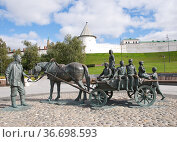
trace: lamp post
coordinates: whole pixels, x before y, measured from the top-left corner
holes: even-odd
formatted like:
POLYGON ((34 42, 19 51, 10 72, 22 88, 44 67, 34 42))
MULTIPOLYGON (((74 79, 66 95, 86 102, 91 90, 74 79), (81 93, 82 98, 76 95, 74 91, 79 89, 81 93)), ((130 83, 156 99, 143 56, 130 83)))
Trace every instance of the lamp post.
POLYGON ((162 57, 164 60, 163 59, 164 63, 164 74, 165 72, 165 56, 163 56, 162 57))
POLYGON ((121 38, 120 36, 120 41, 121 53, 121 62, 122 60, 122 47, 121 38))
POLYGON ((0 76, 2 73, 2 60, 0 60, 1 67, 0 72, 0 76))
POLYGON ((168 47, 168 51, 169 59, 169 64, 171 60, 170 57, 169 44, 169 38, 167 34, 166 38, 167 38, 168 47))

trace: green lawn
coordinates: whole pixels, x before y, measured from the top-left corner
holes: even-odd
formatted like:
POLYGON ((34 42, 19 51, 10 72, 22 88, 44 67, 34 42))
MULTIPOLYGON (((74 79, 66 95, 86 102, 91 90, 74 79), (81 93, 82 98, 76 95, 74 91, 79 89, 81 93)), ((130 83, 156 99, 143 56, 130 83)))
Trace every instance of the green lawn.
MULTIPOLYGON (((141 61, 144 61, 144 65, 148 74, 149 73, 153 72, 151 70, 153 66, 157 67, 159 73, 164 73, 164 60, 163 56, 165 56, 165 72, 168 73, 177 73, 177 53, 176 51, 174 52, 170 52, 170 57, 171 61, 169 64, 169 54, 168 52, 154 53, 124 53, 122 54, 122 58, 127 66, 128 62, 128 59, 132 58, 136 67, 136 68, 138 72, 139 63, 137 62, 141 61)), ((108 62, 109 58, 109 54, 107 53, 102 53, 104 54, 98 53, 100 54, 87 54, 86 57, 85 64, 94 64, 99 65, 105 63, 103 62, 108 62)), ((99 66, 97 67, 90 67, 89 69, 89 73, 92 74, 100 74, 102 71, 104 67, 103 66, 99 66)), ((115 53, 114 56, 115 56, 116 64, 119 64, 119 62, 121 59, 121 54, 119 53, 115 53)), ((118 65, 115 66, 118 67, 118 65)))

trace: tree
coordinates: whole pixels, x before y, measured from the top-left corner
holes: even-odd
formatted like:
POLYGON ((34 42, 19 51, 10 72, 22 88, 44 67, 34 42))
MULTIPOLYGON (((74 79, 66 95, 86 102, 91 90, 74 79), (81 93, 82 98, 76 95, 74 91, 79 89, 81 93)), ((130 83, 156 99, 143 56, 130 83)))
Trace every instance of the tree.
POLYGON ((7 55, 8 53, 8 49, 5 42, 0 38, 0 73, 4 73, 8 65, 9 61, 9 59, 7 55))
POLYGON ((48 56, 49 56, 56 59, 57 62, 61 64, 67 64, 73 62, 78 62, 83 63, 83 62, 85 58, 85 46, 83 46, 82 41, 80 41, 77 37, 73 37, 72 39, 71 35, 66 35, 63 42, 57 42, 53 47, 49 48, 47 52, 48 56))
POLYGON ((38 54, 38 49, 40 48, 36 45, 38 44, 33 44, 30 42, 25 40, 24 42, 23 40, 23 42, 26 47, 25 52, 24 50, 24 55, 22 57, 23 60, 22 61, 23 66, 25 70, 29 70, 33 68, 36 63, 39 62, 40 58, 38 54))
POLYGON ((15 50, 14 54, 13 52, 13 56, 18 55, 22 56, 21 51, 19 48, 18 50, 15 50))
POLYGON ((49 62, 53 57, 54 59, 54 52, 56 51, 53 50, 55 45, 52 41, 48 46, 47 54, 42 54, 40 59, 42 63, 43 62, 49 62))

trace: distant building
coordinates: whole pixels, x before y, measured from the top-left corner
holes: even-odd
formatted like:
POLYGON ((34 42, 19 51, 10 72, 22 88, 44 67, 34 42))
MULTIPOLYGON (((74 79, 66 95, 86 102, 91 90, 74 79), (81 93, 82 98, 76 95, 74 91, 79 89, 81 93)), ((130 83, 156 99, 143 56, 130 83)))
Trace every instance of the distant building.
POLYGON ((125 39, 121 41, 122 46, 123 45, 128 44, 136 44, 140 42, 139 39, 134 39, 128 38, 130 39, 125 39))
MULTIPOLYGON (((39 48, 38 52, 40 56, 43 54, 47 54, 47 50, 50 44, 50 42, 49 37, 47 41, 47 46, 45 46, 42 48, 39 47, 39 48)), ((8 55, 10 57, 12 57, 14 52, 15 52, 15 49, 11 50, 11 48, 9 48, 8 55)), ((26 48, 24 48, 21 50, 21 54, 24 55, 24 52, 26 48)), ((19 50, 21 49, 16 49, 19 50)))
MULTIPOLYGON (((85 49, 85 53, 108 53, 110 49, 113 50, 114 53, 141 53, 160 52, 168 52, 168 48, 169 46, 169 51, 177 51, 177 40, 161 41, 153 41, 155 40, 149 41, 141 41, 138 39, 133 39, 131 38, 122 40, 120 45, 116 44, 104 43, 96 43, 96 36, 91 33, 88 27, 88 23, 87 21, 79 37, 78 35, 78 38, 82 41, 86 48, 85 49)), ((39 55, 46 54, 47 54, 47 50, 50 44, 49 37, 47 41, 47 46, 44 46, 44 48, 39 48, 39 55)), ((8 56, 12 56, 15 51, 10 49, 8 55, 8 56)), ((21 51, 21 52, 23 56, 25 49, 25 48, 21 51)))
POLYGON ((86 22, 86 25, 85 25, 83 30, 78 38, 83 41, 83 43, 86 47, 85 52, 88 53, 108 53, 110 49, 112 49, 114 53, 141 53, 160 52, 167 52, 168 50, 168 45, 169 47, 169 51, 177 51, 177 42, 176 40, 164 41, 141 41, 138 39, 133 39, 131 38, 122 40, 120 45, 116 44, 104 43, 96 43, 96 36, 92 34, 91 33, 88 27, 88 22, 86 22))
POLYGON ((85 25, 83 30, 78 38, 81 40, 86 47, 85 50, 86 53, 90 53, 95 50, 96 46, 96 36, 92 35, 89 29, 88 28, 87 22, 86 21, 86 25, 85 25))

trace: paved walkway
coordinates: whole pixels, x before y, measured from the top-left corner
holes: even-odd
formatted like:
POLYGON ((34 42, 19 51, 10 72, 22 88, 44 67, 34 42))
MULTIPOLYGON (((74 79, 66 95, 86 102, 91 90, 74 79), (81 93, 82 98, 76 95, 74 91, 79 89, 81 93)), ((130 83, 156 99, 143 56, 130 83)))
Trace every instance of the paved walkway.
MULTIPOLYGON (((134 100, 130 99, 125 92, 115 92, 111 100, 107 102, 106 106, 99 108, 91 108, 88 100, 84 106, 74 101, 74 100, 79 93, 70 93, 61 93, 60 101, 50 104, 45 101, 49 94, 37 95, 30 95, 26 96, 26 102, 31 108, 27 108, 23 107, 23 110, 9 110, 10 98, 0 98, 0 126, 3 127, 59 127, 63 126, 68 127, 114 127, 167 127, 177 127, 177 99, 167 97, 164 101, 161 101, 159 96, 157 96, 157 99, 153 106, 144 108, 137 106, 134 100)), ((17 102, 18 106, 20 103, 19 98, 18 96, 17 102)))
MULTIPOLYGON (((29 83, 30 86, 27 86, 25 87, 26 95, 43 94, 49 93, 50 91, 50 81, 45 77, 43 78, 37 82, 29 83)), ((79 90, 75 88, 64 83, 62 83, 61 86, 61 92, 75 92, 79 90)), ((10 94, 10 88, 9 86, 7 87, 0 87, 0 98, 4 97, 8 97, 10 94)), ((54 89, 54 93, 58 92, 57 91, 57 86, 55 85, 54 89)))
MULTIPOLYGON (((21 108, 23 110, 13 110, 9 109, 9 105, 11 104, 9 94, 10 96, 10 87, 0 87, 0 126, 3 127, 40 127, 52 127, 68 126, 85 127, 83 126, 92 127, 97 127, 95 126, 104 127, 125 127, 164 127, 177 127, 177 96, 176 94, 177 86, 160 86, 162 91, 168 96, 164 101, 160 101, 161 97, 157 95, 157 100, 151 107, 143 108, 138 106, 135 101, 129 98, 125 91, 115 92, 111 100, 107 102, 106 106, 99 108, 91 108, 89 104, 91 102, 87 101, 85 105, 81 105, 81 102, 75 102, 74 100, 78 94, 78 90, 70 86, 63 83, 61 86, 61 96, 60 101, 51 103, 46 103, 46 99, 48 98, 50 86, 49 85, 49 81, 45 78, 38 82, 34 83, 27 87, 25 89, 27 93, 26 98, 26 103, 30 106, 21 108)), ((17 105, 20 105, 19 97, 17 97, 17 105)), ((54 96, 56 96, 56 86, 54 92, 54 96)))
MULTIPOLYGON (((49 95, 50 88, 50 84, 49 80, 45 77, 44 78, 40 80, 37 82, 31 83, 29 84, 30 86, 25 87, 26 95, 42 94, 46 94, 47 92, 49 95)), ((177 86, 160 85, 160 88, 164 94, 168 96, 177 97, 177 86)), ((78 89, 75 88, 71 86, 64 83, 62 83, 61 86, 61 92, 78 92, 78 89)), ((5 97, 9 97, 10 93, 10 87, 0 87, 0 98, 5 97)), ((57 91, 57 87, 55 84, 54 93, 58 92, 57 91)))

